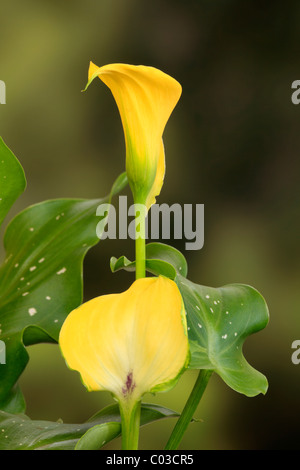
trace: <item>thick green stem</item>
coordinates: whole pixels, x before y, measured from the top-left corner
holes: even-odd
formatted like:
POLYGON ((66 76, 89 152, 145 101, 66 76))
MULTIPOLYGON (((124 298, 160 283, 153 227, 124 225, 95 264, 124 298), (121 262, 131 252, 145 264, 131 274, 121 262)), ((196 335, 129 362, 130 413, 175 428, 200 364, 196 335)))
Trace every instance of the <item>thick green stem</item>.
POLYGON ((146 259, 145 226, 145 216, 146 218, 145 210, 146 212, 145 206, 136 203, 136 238, 135 243, 136 265, 136 279, 138 279, 146 277, 146 264, 145 259, 146 259))
POLYGON ((120 409, 122 429, 122 450, 137 450, 138 448, 139 435, 140 423, 141 403, 140 401, 133 404, 133 407, 131 403, 123 402, 119 402, 120 409))
POLYGON ((191 393, 181 414, 181 415, 176 424, 169 439, 165 448, 167 450, 175 450, 177 449, 186 430, 191 421, 199 403, 202 397, 213 371, 211 370, 206 370, 202 369, 199 373, 198 377, 191 393))

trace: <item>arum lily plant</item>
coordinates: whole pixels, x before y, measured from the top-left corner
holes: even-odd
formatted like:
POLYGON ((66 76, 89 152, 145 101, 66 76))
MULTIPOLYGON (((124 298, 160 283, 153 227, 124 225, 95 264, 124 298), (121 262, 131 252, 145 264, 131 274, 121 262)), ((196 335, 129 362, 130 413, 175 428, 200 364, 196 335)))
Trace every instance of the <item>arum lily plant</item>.
POLYGON ((136 280, 126 292, 100 297, 83 305, 70 314, 63 326, 60 336, 60 347, 70 367, 79 370, 83 381, 90 390, 110 390, 119 403, 122 423, 123 449, 137 449, 138 439, 140 400, 145 393, 168 389, 175 384, 183 370, 187 367, 189 356, 185 311, 180 291, 174 281, 163 277, 145 278, 145 241, 144 222, 147 210, 154 202, 162 187, 165 171, 165 155, 162 137, 166 123, 181 94, 181 86, 175 79, 157 69, 151 67, 116 64, 100 67, 90 62, 88 86, 97 76, 110 88, 118 106, 123 126, 126 146, 126 171, 135 204, 139 209, 139 223, 136 228, 136 280))
MULTIPOLYGON (((165 175, 164 129, 181 95, 181 85, 169 75, 153 67, 113 64, 100 67, 90 62, 87 87, 97 77, 109 87, 118 107, 124 131, 126 152, 126 171, 117 178, 108 197, 103 200, 54 200, 32 206, 15 217, 5 232, 6 259, 0 269, 0 345, 5 347, 7 362, 0 374, 0 449, 37 449, 41 448, 70 449, 98 449, 117 436, 122 435, 122 449, 138 449, 140 425, 171 416, 179 418, 165 445, 165 449, 176 449, 189 426, 212 373, 216 373, 235 391, 251 397, 267 391, 268 385, 266 377, 251 366, 243 356, 243 344, 248 336, 264 328, 269 318, 267 303, 259 292, 248 285, 233 284, 215 288, 199 285, 187 279, 187 264, 183 254, 171 246, 158 243, 145 244, 145 219, 147 212, 160 193, 165 175), (109 391, 118 403, 101 411, 85 424, 63 425, 41 421, 33 422, 23 415, 16 418, 16 414, 24 413, 25 401, 17 382, 28 361, 26 346, 44 341, 57 343, 69 368, 78 371, 88 391, 109 391), (124 292, 101 295, 82 304, 82 262, 87 250, 97 243, 95 215, 99 203, 106 202, 123 190, 128 182, 131 189, 136 210, 135 260, 131 261, 124 256, 110 259, 113 273, 121 269, 135 271, 135 280, 124 292), (199 376, 180 415, 168 409, 143 402, 146 393, 167 391, 174 387, 187 368, 199 370, 199 376), (20 419, 24 434, 20 439, 20 419)), ((12 204, 25 188, 25 176, 20 163, 0 138, 0 180, 5 182, 0 186, 0 224, 4 219, 12 204)))

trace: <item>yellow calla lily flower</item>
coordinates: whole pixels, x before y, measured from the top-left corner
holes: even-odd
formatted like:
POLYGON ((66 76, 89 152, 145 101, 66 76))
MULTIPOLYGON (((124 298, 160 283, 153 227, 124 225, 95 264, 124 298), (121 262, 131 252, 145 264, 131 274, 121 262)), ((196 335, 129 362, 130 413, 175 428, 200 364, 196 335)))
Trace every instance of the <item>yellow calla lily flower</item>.
POLYGON ((136 280, 124 293, 104 295, 90 300, 71 312, 65 320, 60 333, 59 342, 62 353, 69 367, 80 372, 83 382, 89 391, 108 390, 122 403, 129 407, 140 400, 144 393, 167 390, 174 385, 187 364, 189 353, 185 313, 180 292, 175 282, 161 276, 156 278, 144 278, 136 280))
POLYGON ((65 320, 60 333, 59 342, 62 353, 70 368, 79 371, 83 382, 89 391, 108 390, 113 394, 119 403, 122 426, 122 450, 138 449, 138 443, 141 403, 142 396, 147 392, 165 391, 175 385, 180 375, 188 364, 189 352, 185 312, 180 292, 175 282, 161 276, 157 278, 141 278, 135 281, 128 290, 122 293, 101 296, 87 302, 71 312, 65 320))
POLYGON ((175 79, 154 67, 144 66, 136 66, 124 64, 112 64, 99 67, 90 61, 87 88, 97 75, 110 89, 119 109, 125 135, 126 153, 126 169, 129 182, 133 195, 135 203, 143 204, 149 209, 151 205, 155 203, 155 197, 159 195, 163 183, 165 171, 165 153, 162 138, 165 126, 181 95, 181 86, 175 79))

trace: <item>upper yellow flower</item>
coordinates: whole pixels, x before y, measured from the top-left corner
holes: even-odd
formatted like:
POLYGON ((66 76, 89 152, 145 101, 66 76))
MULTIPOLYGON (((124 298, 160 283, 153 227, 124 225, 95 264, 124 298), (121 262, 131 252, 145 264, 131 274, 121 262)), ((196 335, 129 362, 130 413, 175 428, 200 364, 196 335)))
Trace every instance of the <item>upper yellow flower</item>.
POLYGON ((119 109, 125 135, 126 153, 126 170, 131 189, 133 193, 135 203, 144 204, 148 208, 155 202, 155 198, 160 192, 163 182, 165 171, 165 156, 162 138, 165 126, 181 95, 181 86, 174 78, 155 68, 147 66, 136 66, 124 64, 112 64, 100 67, 90 62, 87 87, 97 76, 110 88, 119 109))
POLYGON ((62 327, 59 340, 61 350, 69 367, 80 372, 82 379, 88 390, 109 390, 120 402, 137 403, 146 392, 167 390, 174 385, 187 364, 189 353, 185 314, 181 295, 175 282, 163 277, 157 278, 143 278, 135 281, 127 291, 119 294, 111 294, 98 297, 85 303, 70 313, 62 327))

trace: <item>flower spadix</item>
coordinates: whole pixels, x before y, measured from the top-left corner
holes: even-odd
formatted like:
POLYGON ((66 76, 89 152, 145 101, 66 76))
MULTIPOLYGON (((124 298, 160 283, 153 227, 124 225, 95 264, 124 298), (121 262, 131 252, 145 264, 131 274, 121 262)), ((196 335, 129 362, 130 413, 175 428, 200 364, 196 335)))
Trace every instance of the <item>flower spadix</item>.
POLYGON ((62 327, 59 340, 61 351, 69 367, 80 372, 83 382, 89 391, 105 390, 109 391, 121 402, 139 402, 144 393, 167 390, 175 384, 186 365, 189 357, 185 315, 181 295, 175 282, 163 277, 138 279, 123 293, 100 296, 83 304, 69 314, 62 327))
POLYGON ((136 66, 124 64, 112 64, 99 67, 91 62, 88 74, 88 85, 98 76, 110 89, 114 97, 119 110, 124 130, 126 149, 126 169, 129 182, 133 195, 135 203, 144 204, 148 209, 155 201, 155 197, 159 195, 163 183, 165 171, 165 155, 162 137, 167 122, 181 95, 181 86, 175 79, 163 72, 153 67, 145 66, 136 66))

